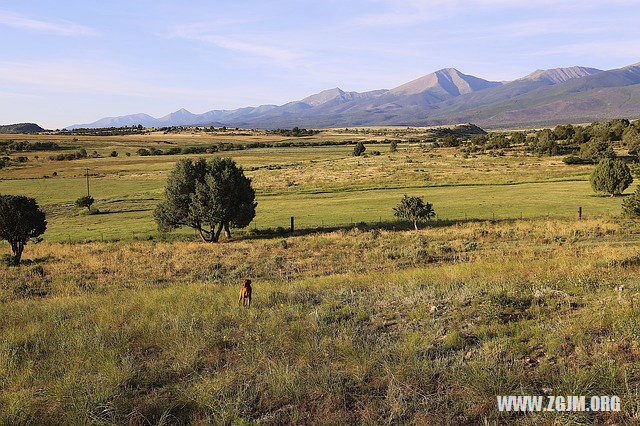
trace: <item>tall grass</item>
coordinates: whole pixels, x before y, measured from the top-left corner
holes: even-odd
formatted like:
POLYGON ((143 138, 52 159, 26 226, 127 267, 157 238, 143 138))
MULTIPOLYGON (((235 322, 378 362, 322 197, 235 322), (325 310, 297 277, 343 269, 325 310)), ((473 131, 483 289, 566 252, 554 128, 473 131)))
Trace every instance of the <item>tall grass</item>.
POLYGON ((633 230, 619 224, 597 221, 574 222, 537 220, 496 223, 471 223, 417 232, 345 231, 272 240, 240 241, 217 245, 154 242, 70 244, 43 243, 29 248, 31 264, 1 269, 2 295, 0 319, 0 424, 154 424, 333 423, 386 423, 459 424, 498 423, 547 424, 583 422, 622 423, 638 421, 640 375, 638 254, 633 230), (549 414, 510 415, 497 413, 496 394, 620 395, 622 413, 549 414), (254 278, 254 302, 250 310, 237 307, 238 278, 245 276, 254 278))

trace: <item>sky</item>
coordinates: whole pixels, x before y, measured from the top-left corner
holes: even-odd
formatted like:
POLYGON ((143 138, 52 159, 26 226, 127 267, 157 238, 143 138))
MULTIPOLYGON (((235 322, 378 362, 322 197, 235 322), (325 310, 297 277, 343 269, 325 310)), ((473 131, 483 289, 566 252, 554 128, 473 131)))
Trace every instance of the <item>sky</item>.
POLYGON ((144 112, 157 117, 184 108, 194 113, 266 104, 282 104, 333 87, 357 91, 391 88, 436 70, 453 67, 464 73, 495 81, 512 80, 541 69, 582 65, 606 70, 640 62, 640 0, 552 0, 257 0, 167 1, 163 0, 57 1, 1 0, 0 11, 0 124, 34 122, 51 129, 91 122, 104 117, 144 112))

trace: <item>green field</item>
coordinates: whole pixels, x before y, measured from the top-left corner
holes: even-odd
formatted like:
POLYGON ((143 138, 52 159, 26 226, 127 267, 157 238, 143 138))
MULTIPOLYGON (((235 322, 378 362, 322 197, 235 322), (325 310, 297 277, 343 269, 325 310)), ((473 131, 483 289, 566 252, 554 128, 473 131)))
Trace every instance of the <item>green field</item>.
MULTIPOLYGON (((389 153, 387 144, 368 144, 368 152, 379 151, 381 155, 356 158, 351 156, 352 146, 265 148, 231 151, 214 155, 230 156, 246 169, 257 191, 258 210, 252 228, 263 229, 289 226, 291 216, 295 216, 298 227, 330 227, 362 222, 393 221, 393 207, 404 194, 423 196, 434 205, 438 219, 456 220, 549 217, 574 217, 580 205, 587 216, 617 215, 621 200, 598 196, 592 192, 588 182, 589 166, 568 166, 556 157, 535 157, 515 149, 500 157, 478 155, 465 158, 456 150, 424 148, 407 142, 395 153, 389 153)), ((49 161, 45 152, 21 167, 11 167, 0 171, 0 193, 21 194, 33 197, 49 212, 49 226, 45 239, 53 241, 158 237, 151 211, 161 198, 167 173, 178 159, 197 155, 158 156, 140 157, 135 152, 138 146, 151 146, 158 136, 148 135, 148 142, 141 136, 132 139, 108 137, 68 142, 75 148, 95 149, 105 157, 66 161, 49 161), (90 172, 90 190, 102 215, 81 215, 73 205, 74 200, 86 192, 85 172, 90 172), (107 155, 113 149, 119 149, 120 157, 114 158, 107 155), (124 152, 134 152, 130 157, 123 156, 124 152)), ((203 143, 198 136, 183 135, 171 143, 203 143)), ((179 230, 176 235, 193 236, 192 230, 179 230)), ((257 137, 244 137, 239 143, 257 137)), ((334 141, 345 136, 335 135, 334 141)))

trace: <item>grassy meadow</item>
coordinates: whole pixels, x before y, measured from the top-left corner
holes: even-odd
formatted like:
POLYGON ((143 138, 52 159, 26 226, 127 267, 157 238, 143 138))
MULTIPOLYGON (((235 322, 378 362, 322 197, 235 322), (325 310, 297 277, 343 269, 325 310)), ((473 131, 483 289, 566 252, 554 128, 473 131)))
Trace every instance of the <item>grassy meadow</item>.
POLYGON ((377 129, 371 134, 334 130, 295 140, 367 140, 367 156, 352 157, 353 145, 256 148, 199 155, 138 156, 137 149, 148 146, 288 141, 286 137, 258 132, 151 134, 114 137, 59 135, 4 135, 0 139, 50 140, 72 150, 96 151, 103 157, 64 161, 50 161, 48 152, 29 152, 27 162, 0 170, 0 192, 34 196, 47 212, 48 229, 42 242, 27 244, 21 267, 0 267, 0 424, 93 424, 97 425, 218 424, 631 424, 640 422, 640 227, 620 217, 621 198, 594 195, 587 180, 593 165, 565 165, 560 157, 537 157, 515 147, 496 153, 463 154, 456 148, 437 148, 408 140, 418 129, 377 129), (217 244, 200 243, 189 228, 162 235, 156 229, 151 213, 161 197, 167 173, 180 157, 232 156, 253 180, 258 202, 256 219, 246 230, 233 230, 234 237, 217 244), (498 413, 495 395, 619 395, 622 411, 595 413, 498 413), (423 196, 433 204, 438 218, 415 232, 392 218, 392 209, 404 194, 423 196), (100 214, 86 215, 72 203, 86 191, 86 168, 100 214), (239 283, 247 276, 253 280, 254 302, 249 310, 237 306, 239 283), (397 152, 391 152, 384 138, 402 138, 397 152), (287 227, 293 215, 299 230, 292 235, 276 228, 287 227), (577 221, 577 207, 584 207, 584 220, 577 221))

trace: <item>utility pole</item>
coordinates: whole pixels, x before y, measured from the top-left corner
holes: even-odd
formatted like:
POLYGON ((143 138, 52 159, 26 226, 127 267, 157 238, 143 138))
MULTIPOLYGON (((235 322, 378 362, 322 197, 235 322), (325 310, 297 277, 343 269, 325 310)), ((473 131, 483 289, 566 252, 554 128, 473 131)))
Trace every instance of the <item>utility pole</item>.
POLYGON ((90 196, 89 178, 89 170, 87 167, 86 172, 86 176, 87 192, 87 196, 90 196))

